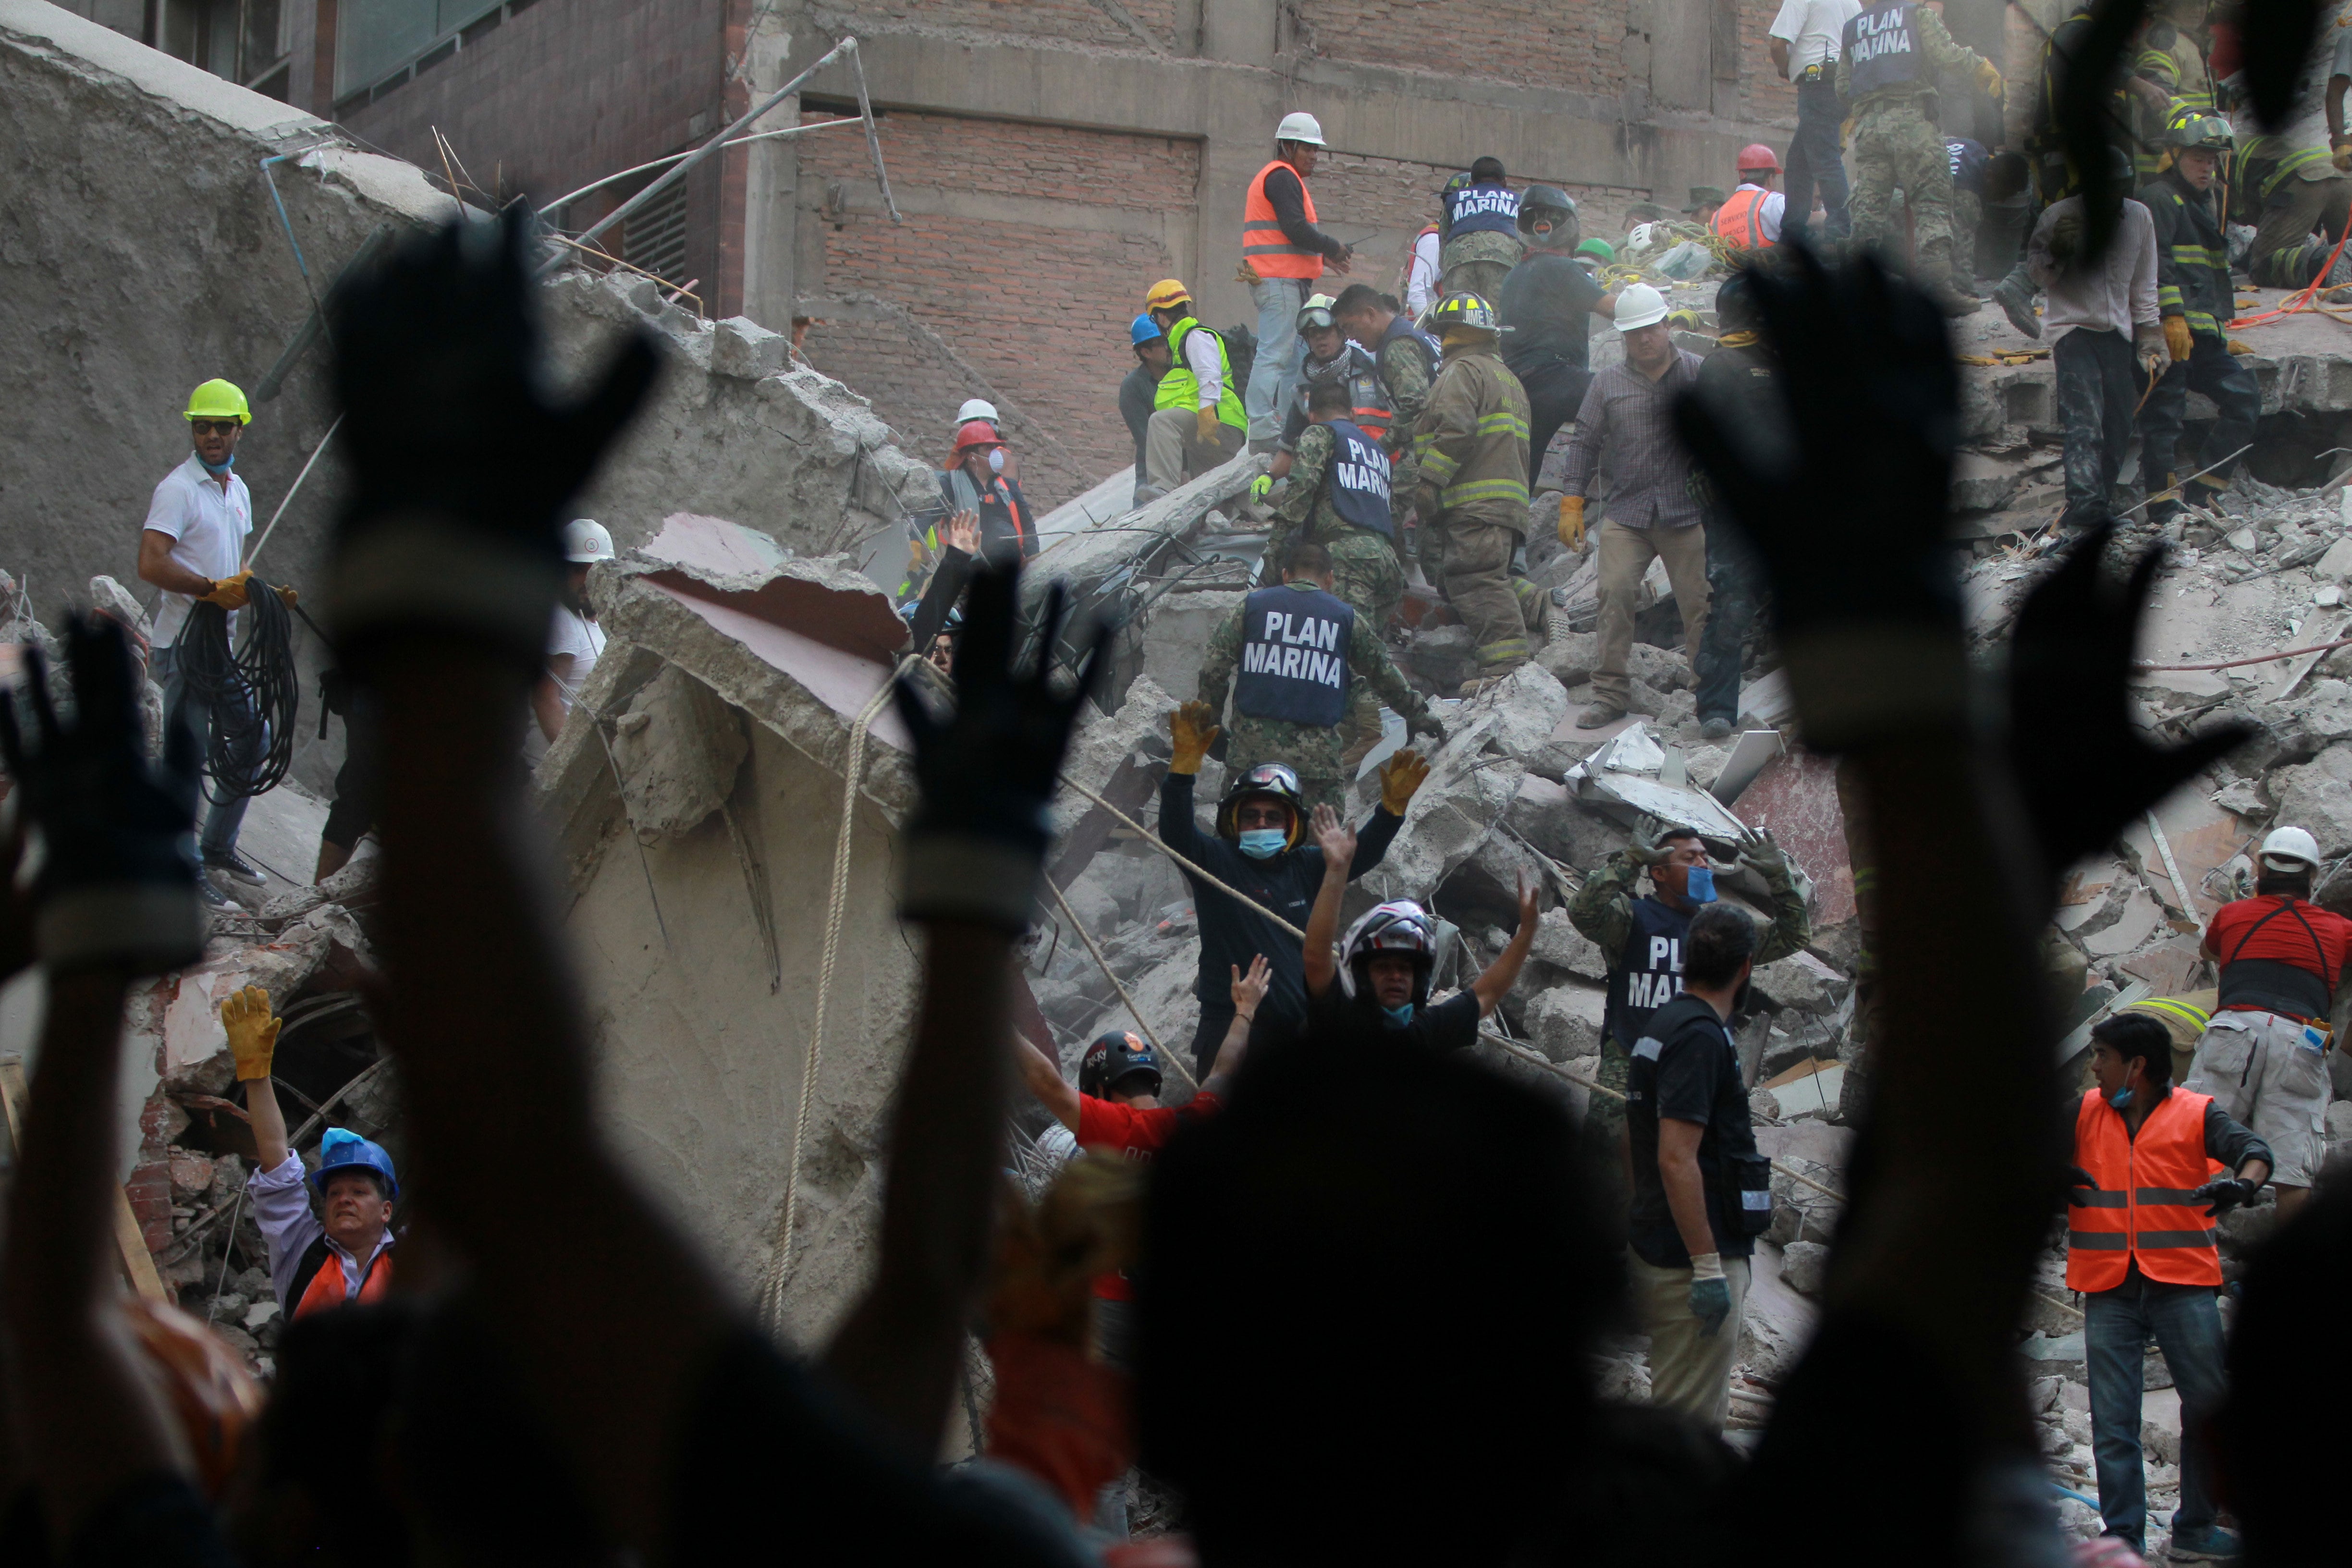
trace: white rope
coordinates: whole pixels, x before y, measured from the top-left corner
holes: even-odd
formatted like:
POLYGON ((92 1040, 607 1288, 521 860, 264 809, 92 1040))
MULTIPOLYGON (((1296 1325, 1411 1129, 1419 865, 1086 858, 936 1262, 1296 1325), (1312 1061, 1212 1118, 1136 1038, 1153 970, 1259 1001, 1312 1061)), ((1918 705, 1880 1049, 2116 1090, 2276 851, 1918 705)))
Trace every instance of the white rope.
POLYGON ((783 1292, 797 1216, 798 1182, 804 1142, 827 1025, 830 994, 847 896, 855 813, 869 727, 891 695, 896 683, 896 667, 856 718, 850 736, 818 979, 815 1009, 803 1064, 801 1089, 786 1174, 785 1194, 762 1295, 763 1317, 772 1327, 781 1325, 783 1292))

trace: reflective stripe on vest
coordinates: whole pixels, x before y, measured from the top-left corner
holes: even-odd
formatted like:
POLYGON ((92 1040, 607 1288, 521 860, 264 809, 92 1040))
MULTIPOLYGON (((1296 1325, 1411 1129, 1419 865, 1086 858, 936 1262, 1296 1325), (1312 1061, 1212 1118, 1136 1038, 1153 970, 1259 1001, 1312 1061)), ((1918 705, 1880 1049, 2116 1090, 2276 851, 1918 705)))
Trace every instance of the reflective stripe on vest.
POLYGON ((1220 397, 1216 405, 1220 422, 1239 428, 1247 428, 1241 390, 1235 387, 1229 353, 1222 335, 1189 317, 1179 321, 1168 333, 1172 363, 1155 388, 1154 412, 1170 408, 1196 409, 1199 405, 1198 379, 1182 355, 1185 342, 1193 331, 1206 332, 1217 347, 1222 384, 1220 397))
MULTIPOLYGON (((1317 279, 1323 272, 1323 258, 1318 253, 1292 244, 1281 227, 1275 209, 1264 189, 1268 176, 1277 169, 1298 173, 1279 158, 1266 164, 1249 184, 1246 195, 1243 240, 1244 258, 1261 279, 1317 279)), ((1305 219, 1310 226, 1317 221, 1316 208, 1303 175, 1299 179, 1305 219)))
POLYGON ((1347 711, 1354 611, 1345 602, 1318 589, 1280 585, 1255 591, 1244 602, 1240 664, 1234 689, 1234 710, 1249 717, 1322 727, 1337 727, 1347 711))
POLYGON ((2078 1110, 2074 1162, 2096 1183, 2098 1190, 2070 1194, 2067 1285, 2075 1290, 2102 1291, 2121 1287, 2134 1261, 2149 1280, 2174 1285, 2217 1286, 2222 1283, 2213 1217, 2189 1195, 2221 1167, 2205 1153, 2204 1116, 2211 1098, 2175 1088, 2149 1113, 2134 1139, 2120 1114, 2096 1089, 2085 1091, 2078 1110))
POLYGON ((1858 100, 1881 89, 1906 85, 1922 77, 1922 58, 1914 20, 1916 6, 1912 0, 1896 0, 1895 4, 1867 8, 1844 23, 1842 46, 1844 58, 1849 62, 1848 100, 1858 100))
POLYGON ((1328 426, 1336 442, 1325 479, 1333 510, 1344 523, 1388 537, 1392 536, 1391 459, 1374 437, 1347 420, 1332 420, 1328 426))
POLYGON ((2240 192, 2250 196, 2249 207, 2265 204, 2281 184, 2304 170, 2330 161, 2331 155, 2326 148, 2305 146, 2287 152, 2260 174, 2248 194, 2247 182, 2281 138, 2259 134, 2241 145, 2234 153, 2241 174, 2240 192))
POLYGON ((1761 208, 1768 193, 1760 188, 1743 188, 1734 192, 1718 209, 1713 223, 1714 233, 1746 248, 1761 248, 1769 244, 1762 233, 1761 208))
POLYGON ((1605 1007, 1605 1030, 1630 1053, 1654 1011, 1681 993, 1685 942, 1694 912, 1678 911, 1652 897, 1645 897, 1631 902, 1632 928, 1625 947, 1609 973, 1605 1007))
MULTIPOLYGON (((297 1319, 354 1302, 370 1304, 382 1299, 389 1288, 393 1273, 392 1248, 386 1245, 378 1248, 356 1295, 347 1295, 345 1278, 340 1257, 328 1249, 319 1268, 315 1270, 295 1305, 291 1316, 297 1319)), ((324 1249, 323 1240, 318 1245, 324 1249)))
POLYGON ((1448 240, 1465 234, 1480 232, 1516 234, 1519 195, 1505 185, 1474 184, 1446 190, 1442 195, 1447 216, 1443 231, 1448 240))

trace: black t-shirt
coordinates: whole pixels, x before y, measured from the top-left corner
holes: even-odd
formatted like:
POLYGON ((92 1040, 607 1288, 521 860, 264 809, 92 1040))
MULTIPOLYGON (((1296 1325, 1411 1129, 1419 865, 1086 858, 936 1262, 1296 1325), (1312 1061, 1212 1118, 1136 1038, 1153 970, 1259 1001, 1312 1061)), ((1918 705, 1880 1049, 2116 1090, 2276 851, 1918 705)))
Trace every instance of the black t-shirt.
POLYGON ((1730 1034, 1712 1005, 1685 992, 1653 1012, 1633 1050, 1627 1089, 1626 1122, 1634 1184, 1628 1237, 1635 1252, 1655 1268, 1686 1268, 1691 1262, 1669 1206, 1658 1166, 1658 1124, 1661 1118, 1701 1123, 1704 1127, 1697 1155, 1709 1226, 1718 1252, 1729 1258, 1752 1255, 1752 1237, 1728 1233, 1723 1220, 1723 1154, 1751 1156, 1757 1152, 1747 1095, 1730 1034))
POLYGON ((1132 437, 1135 464, 1139 483, 1145 458, 1146 427, 1153 412, 1160 378, 1139 363, 1122 380, 1118 394, 1119 410, 1132 437))
POLYGON ((1336 979, 1324 994, 1310 1004, 1311 1025, 1360 1025, 1367 1020, 1384 1026, 1392 1038, 1441 1052, 1464 1049, 1475 1042, 1480 1014, 1476 994, 1465 989, 1440 1002, 1415 1008, 1412 1017, 1402 1026, 1393 1024, 1377 1004, 1360 994, 1350 999, 1336 979))
POLYGON ((1591 308, 1605 292, 1597 281, 1569 256, 1549 251, 1531 251, 1510 271, 1501 288, 1497 303, 1504 328, 1503 358, 1514 372, 1560 363, 1589 369, 1591 308))

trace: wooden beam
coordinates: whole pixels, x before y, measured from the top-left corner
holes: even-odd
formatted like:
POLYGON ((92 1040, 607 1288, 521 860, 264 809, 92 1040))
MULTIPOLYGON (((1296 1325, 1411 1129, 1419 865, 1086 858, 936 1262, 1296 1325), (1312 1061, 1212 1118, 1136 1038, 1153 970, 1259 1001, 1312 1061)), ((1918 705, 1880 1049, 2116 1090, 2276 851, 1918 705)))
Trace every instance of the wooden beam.
MULTIPOLYGON (((148 1300, 168 1303, 171 1299, 144 1240, 124 1187, 115 1187, 114 1225, 118 1258, 126 1286, 148 1300)), ((0 1062, 0 1109, 4 1109, 11 1142, 21 1162, 22 1152, 21 1125, 28 1089, 20 1059, 0 1062)))

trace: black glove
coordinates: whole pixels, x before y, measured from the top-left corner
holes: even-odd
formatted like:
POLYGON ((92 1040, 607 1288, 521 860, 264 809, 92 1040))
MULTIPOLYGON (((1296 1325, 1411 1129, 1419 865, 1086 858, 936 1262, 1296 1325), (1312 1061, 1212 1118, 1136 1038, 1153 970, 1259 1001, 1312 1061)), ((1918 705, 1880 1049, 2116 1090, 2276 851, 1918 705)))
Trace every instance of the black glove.
POLYGON ((103 967, 146 974, 183 967, 200 958, 205 929, 192 833, 198 784, 198 742, 184 722, 167 727, 162 767, 151 766, 142 749, 131 658, 121 628, 109 619, 74 616, 68 624, 67 656, 74 698, 73 716, 62 720, 53 706, 41 655, 26 651, 26 697, 39 745, 29 750, 11 701, 0 700, 0 754, 19 784, 20 811, 40 832, 45 856, 33 889, 35 944, 41 957, 56 969, 103 967))
POLYGON ((2251 726, 2233 721, 2214 724, 2176 747, 2158 746, 2131 720, 2129 665, 2150 582, 2162 563, 2164 546, 2155 545, 2138 556, 2126 580, 2117 584, 2101 566, 2112 529, 2104 525, 2086 532, 2029 593, 2016 618, 2010 668, 2011 752, 2018 786, 2053 879, 2084 856, 2110 844, 2126 824, 2252 734, 2251 726))
POLYGON ((516 207, 496 223, 458 222, 405 242, 386 260, 340 286, 331 301, 336 379, 353 481, 333 545, 332 604, 337 638, 348 647, 391 629, 425 626, 492 638, 537 668, 563 564, 560 533, 568 505, 653 384, 659 364, 649 333, 636 328, 582 397, 559 403, 543 386, 525 214, 516 207))
MULTIPOLYGON (((921 803, 909 827, 902 914, 908 919, 972 920, 1020 932, 1034 915, 1037 879, 1051 837, 1047 811, 1077 711, 1109 642, 1109 627, 1097 626, 1074 685, 1066 693, 1055 690, 1050 659, 1043 656, 1027 675, 1016 670, 1018 565, 977 574, 969 593, 966 625, 955 664, 956 708, 943 721, 935 719, 913 684, 899 679, 894 691, 899 714, 913 742, 921 803)), ((1048 591, 1037 648, 1054 647, 1066 616, 1065 590, 1056 583, 1048 591)))
POLYGON ((1758 428, 1754 416, 1686 393, 1676 405, 1677 427, 1770 581, 1777 622, 1809 746, 1832 751, 1901 728, 1957 723, 1966 713, 1966 672, 1958 580, 1948 540, 1948 479, 1958 432, 1958 384, 1942 314, 1925 294, 1865 257, 1832 272, 1800 243, 1792 276, 1750 274, 1766 338, 1780 355, 1775 386, 1788 416, 1785 429, 1758 428))
POLYGON ((2261 1184, 2231 1176, 2221 1176, 2208 1182, 2190 1194, 2191 1203, 2210 1205, 2210 1212, 2217 1221, 2235 1207, 2252 1204, 2260 1191, 2261 1184))

